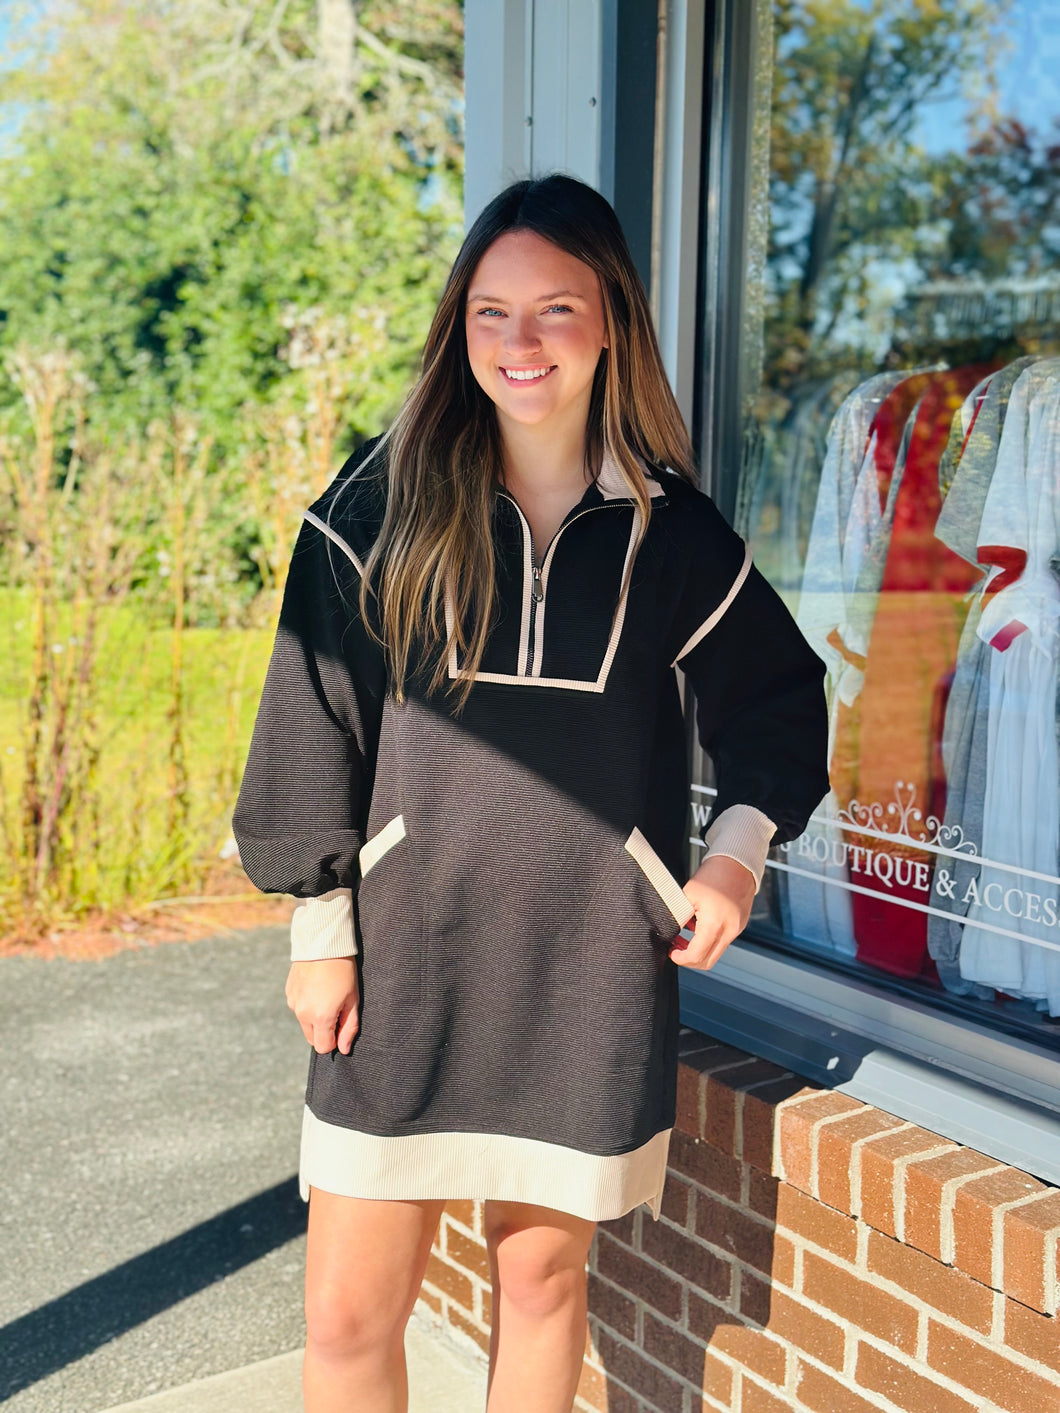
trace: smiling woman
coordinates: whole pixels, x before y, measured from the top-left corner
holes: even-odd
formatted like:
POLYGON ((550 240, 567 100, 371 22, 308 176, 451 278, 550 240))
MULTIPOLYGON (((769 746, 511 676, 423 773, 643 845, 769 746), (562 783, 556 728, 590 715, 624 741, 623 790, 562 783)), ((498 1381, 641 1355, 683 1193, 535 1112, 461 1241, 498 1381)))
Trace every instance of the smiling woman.
POLYGON ((287 997, 313 1050, 304 1119, 300 1182, 310 1202, 307 1308, 306 1410, 333 1413, 351 1387, 373 1408, 397 1408, 402 1330, 418 1292, 441 1204, 451 1197, 483 1198, 497 1293, 490 1406, 532 1413, 569 1413, 585 1341, 585 1256, 595 1223, 646 1203, 657 1220, 676 1105, 679 966, 710 967, 746 921, 770 841, 795 838, 826 788, 823 667, 710 499, 695 488, 689 438, 663 370, 646 299, 612 208, 594 189, 558 175, 514 184, 487 206, 463 242, 427 339, 422 376, 390 430, 361 449, 305 517, 234 822, 244 866, 261 888, 300 895, 287 997), (677 664, 697 690, 700 739, 718 764, 720 792, 703 865, 683 885, 688 781, 677 664), (354 1251, 360 1279, 345 1278, 354 1251))

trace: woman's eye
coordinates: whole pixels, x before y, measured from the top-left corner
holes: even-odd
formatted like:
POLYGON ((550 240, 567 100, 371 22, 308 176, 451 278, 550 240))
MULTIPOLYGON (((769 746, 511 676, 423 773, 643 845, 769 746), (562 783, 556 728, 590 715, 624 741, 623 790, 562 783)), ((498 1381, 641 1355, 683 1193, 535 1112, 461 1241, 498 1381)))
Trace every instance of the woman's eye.
POLYGON ((499 313, 502 312, 496 309, 487 307, 477 311, 478 315, 499 313))
POLYGON ((550 310, 558 310, 562 312, 573 312, 570 306, 562 305, 554 305, 549 307, 550 310))

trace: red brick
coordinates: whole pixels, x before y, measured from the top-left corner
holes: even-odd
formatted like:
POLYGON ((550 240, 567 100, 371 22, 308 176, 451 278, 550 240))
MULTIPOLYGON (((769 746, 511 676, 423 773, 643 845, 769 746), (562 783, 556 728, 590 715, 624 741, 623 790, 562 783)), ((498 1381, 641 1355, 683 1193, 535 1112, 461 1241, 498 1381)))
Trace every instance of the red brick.
POLYGON ((487 1282, 491 1281, 491 1274, 487 1250, 484 1244, 468 1237, 455 1227, 448 1227, 446 1234, 446 1257, 459 1266, 478 1275, 487 1282))
POLYGON ((680 1135, 686 1135, 691 1138, 701 1138, 704 1130, 704 1077, 700 1071, 683 1061, 678 1065, 677 1088, 677 1103, 675 1123, 670 1145, 680 1135))
POLYGON ((492 1326, 492 1313, 493 1295, 491 1287, 480 1287, 482 1322, 488 1326, 492 1326))
POLYGON ((930 1367, 972 1393, 989 1399, 1006 1413, 1060 1413, 1060 1380, 1049 1381, 1022 1368, 996 1351, 932 1320, 929 1324, 927 1362, 930 1367))
POLYGON ((1060 1373, 1060 1319, 1039 1313, 1014 1300, 1004 1300, 1004 1344, 1032 1360, 1044 1364, 1051 1370, 1060 1373))
POLYGON ((745 1268, 740 1275, 740 1286, 739 1309, 741 1316, 756 1326, 764 1327, 768 1324, 773 1292, 773 1287, 770 1281, 760 1279, 745 1268))
POLYGON ((732 1049, 708 1034, 688 1028, 682 1028, 678 1038, 678 1054, 682 1061, 688 1056, 693 1053, 700 1055, 709 1050, 722 1049, 732 1049))
POLYGON ((926 1155, 946 1145, 947 1140, 916 1126, 868 1140, 860 1149, 861 1178, 857 1206, 862 1220, 890 1236, 897 1236, 894 1206, 894 1187, 899 1160, 920 1153, 926 1155))
MULTIPOLYGON (((796 1395, 801 1405, 815 1413, 879 1413, 878 1405, 870 1403, 848 1387, 821 1371, 800 1361, 796 1376, 796 1395)), ((926 1410, 917 1409, 915 1413, 926 1413, 926 1410)))
MULTIPOLYGON (((683 1233, 660 1222, 647 1223, 643 1230, 643 1247, 646 1254, 696 1287, 723 1300, 728 1299, 731 1292, 732 1266, 683 1233)), ((700 1193, 697 1197, 697 1208, 708 1200, 700 1193)))
POLYGON ((753 1320, 765 1324, 768 1313, 759 1321, 759 1311, 768 1312, 770 1292, 780 1286, 785 1286, 791 1289, 794 1285, 794 1246, 788 1238, 777 1234, 774 1239, 772 1270, 766 1279, 760 1279, 745 1268, 741 1271, 740 1298, 740 1312, 753 1320))
POLYGON ((443 1293, 459 1303, 469 1313, 473 1308, 473 1287, 470 1279, 454 1267, 432 1253, 429 1257, 425 1274, 425 1279, 443 1293))
POLYGON ((481 1229, 476 1221, 479 1205, 475 1200, 460 1200, 454 1199, 446 1202, 444 1209, 444 1214, 461 1223, 476 1235, 480 1233, 481 1229))
POLYGON ((777 1068, 766 1061, 752 1057, 746 1060, 721 1066, 707 1076, 705 1094, 705 1117, 703 1137, 722 1153, 738 1157, 736 1149, 736 1125, 735 1121, 737 1098, 743 1084, 777 1077, 777 1068))
POLYGON ((993 1220, 996 1207, 1038 1191, 1044 1194, 1050 1190, 1043 1184, 1017 1169, 1007 1168, 988 1176, 972 1180, 958 1187, 952 1212, 954 1264, 984 1284, 992 1285, 993 1220))
POLYGON ((855 1262, 857 1251, 857 1225, 852 1219, 807 1196, 795 1188, 782 1183, 777 1194, 776 1225, 851 1263, 855 1262))
POLYGON ((848 1273, 832 1263, 807 1251, 803 1257, 803 1278, 802 1293, 807 1299, 832 1311, 861 1329, 891 1344, 907 1353, 914 1353, 916 1348, 918 1316, 913 1306, 882 1290, 870 1281, 848 1273))
POLYGON ((959 1178, 965 1178, 997 1167, 997 1161, 968 1148, 959 1148, 944 1154, 910 1163, 905 1170, 903 1242, 946 1262, 951 1258, 949 1216, 943 1212, 945 1184, 959 1178))
POLYGON ((635 1247, 635 1209, 618 1218, 605 1220, 598 1223, 598 1230, 605 1233, 617 1241, 621 1241, 630 1247, 635 1247))
POLYGON ((793 1101, 779 1109, 776 1118, 780 1131, 781 1176, 790 1184, 808 1193, 811 1191, 812 1141, 816 1125, 823 1119, 846 1113, 860 1111, 865 1107, 856 1100, 834 1092, 822 1092, 811 1098, 793 1101))
POLYGON ((777 1179, 754 1168, 749 1168, 749 1190, 747 1206, 752 1211, 772 1221, 775 1217, 779 1183, 777 1179))
POLYGON ((608 1397, 606 1376, 601 1370, 590 1364, 583 1362, 579 1382, 575 1393, 600 1413, 608 1413, 608 1397))
POLYGON ((760 1171, 772 1174, 777 1105, 806 1090, 805 1082, 801 1077, 779 1075, 776 1079, 765 1084, 757 1083, 753 1089, 747 1088, 744 1094, 741 1124, 741 1158, 760 1171))
POLYGON ((851 1172, 853 1145, 856 1141, 887 1132, 900 1124, 901 1120, 874 1108, 866 1108, 838 1121, 822 1126, 818 1134, 817 1191, 821 1201, 847 1215, 853 1213, 854 1197, 851 1186, 851 1172))
POLYGON ((451 1323, 457 1328, 462 1330, 477 1342, 488 1356, 490 1344, 490 1336, 478 1328, 471 1320, 467 1318, 456 1308, 450 1306, 449 1315, 451 1323))
POLYGON ((610 1377, 605 1374, 607 1395, 606 1413, 642 1413, 645 1406, 640 1399, 617 1383, 610 1377))
POLYGON ((766 1273, 772 1269, 774 1232, 772 1227, 747 1215, 745 1211, 724 1204, 702 1191, 697 1195, 695 1231, 698 1235, 731 1254, 744 1263, 766 1273))
POLYGON ((658 1320, 649 1312, 645 1312, 643 1346, 646 1352, 659 1362, 679 1375, 698 1389, 702 1389, 706 1351, 703 1346, 679 1331, 658 1320))
POLYGON ((786 1356, 783 1344, 764 1332, 751 1329, 716 1307, 708 1307, 701 1301, 696 1310, 696 1323, 694 1329, 691 1305, 689 1315, 689 1326, 694 1334, 708 1342, 711 1349, 726 1356, 772 1385, 782 1386, 785 1382, 786 1356))
POLYGON ((756 1059, 751 1054, 721 1042, 711 1043, 706 1049, 681 1054, 679 1063, 702 1074, 707 1074, 716 1069, 756 1059))
POLYGON ((741 1386, 741 1398, 740 1407, 741 1413, 791 1413, 792 1404, 765 1389, 750 1378, 743 1378, 741 1386))
POLYGON ((666 1177, 662 1198, 661 1212, 664 1217, 682 1227, 687 1227, 689 1222, 691 1187, 689 1183, 680 1180, 668 1171, 666 1177))
POLYGON ((739 1201, 742 1169, 739 1161, 730 1155, 724 1154, 704 1141, 694 1139, 676 1130, 671 1135, 668 1163, 670 1168, 714 1192, 733 1201, 739 1201))
POLYGON ((724 1405, 731 1404, 733 1391, 733 1367, 715 1355, 708 1349, 704 1354, 702 1384, 702 1392, 724 1405))
POLYGON ((1036 1310, 1050 1315, 1055 1314, 1057 1306, 1057 1232, 1060 1227, 1060 1192, 1054 1191, 1030 1204, 1005 1212, 1003 1220, 1003 1245, 1004 1289, 1006 1294, 1036 1310))
POLYGON ((811 1310, 796 1299, 778 1290, 774 1289, 766 1328, 777 1337, 819 1361, 839 1370, 843 1369, 845 1346, 845 1332, 838 1324, 811 1310))
POLYGON ((956 1269, 943 1265, 925 1254, 874 1231, 869 1231, 868 1271, 898 1285, 908 1294, 916 1297, 964 1325, 985 1335, 990 1334, 994 1299, 992 1290, 956 1269))
POLYGON ((599 1347, 602 1361, 607 1374, 616 1378, 660 1409, 681 1409, 683 1400, 682 1387, 677 1380, 649 1363, 637 1350, 620 1341, 602 1328, 599 1339, 599 1347))
POLYGON ((958 1396, 904 1364, 899 1363, 882 1352, 866 1344, 860 1344, 858 1349, 855 1378, 858 1385, 866 1390, 881 1394, 899 1408, 931 1410, 931 1413, 974 1413, 977 1406, 958 1396))
POLYGON ((442 1301, 439 1296, 428 1290, 421 1288, 418 1299, 423 1301, 431 1310, 440 1315, 442 1314, 442 1301))
POLYGON ((733 1316, 718 1303, 705 1299, 692 1290, 688 1292, 688 1311, 687 1326, 690 1331, 705 1343, 709 1343, 714 1331, 719 1323, 732 1320, 733 1316))
POLYGON ((635 1338, 636 1322, 636 1303, 609 1282, 590 1272, 588 1276, 588 1311, 614 1331, 631 1340, 635 1338))
POLYGON ((679 1319, 681 1310, 681 1285, 673 1276, 644 1260, 622 1244, 601 1235, 598 1246, 596 1268, 600 1276, 605 1277, 631 1296, 643 1301, 673 1319, 679 1319))

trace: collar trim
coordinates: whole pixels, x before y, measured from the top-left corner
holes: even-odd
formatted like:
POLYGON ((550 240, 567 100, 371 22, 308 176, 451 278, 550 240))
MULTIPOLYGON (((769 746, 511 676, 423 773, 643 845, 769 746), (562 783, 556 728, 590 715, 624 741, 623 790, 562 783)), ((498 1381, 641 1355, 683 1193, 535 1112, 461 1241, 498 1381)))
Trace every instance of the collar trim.
MULTIPOLYGON (((618 465, 607 449, 605 449, 600 472, 595 484, 604 500, 632 499, 629 489, 618 465)), ((649 469, 647 464, 641 456, 635 457, 649 482, 649 494, 652 499, 665 498, 665 488, 649 469)))

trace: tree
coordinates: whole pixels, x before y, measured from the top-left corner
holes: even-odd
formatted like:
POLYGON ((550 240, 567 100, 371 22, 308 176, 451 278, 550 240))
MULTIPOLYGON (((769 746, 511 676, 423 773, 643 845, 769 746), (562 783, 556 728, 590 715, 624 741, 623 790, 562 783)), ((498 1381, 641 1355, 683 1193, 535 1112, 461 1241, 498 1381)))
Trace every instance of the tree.
POLYGON ((968 169, 952 152, 927 150, 916 129, 930 108, 967 92, 973 76, 980 86, 978 105, 984 110, 990 90, 990 60, 1009 4, 974 0, 781 0, 777 3, 771 119, 770 242, 768 260, 767 360, 774 386, 803 381, 851 354, 876 362, 873 345, 881 330, 871 320, 882 269, 897 271, 931 257, 946 240, 941 217, 946 198, 968 169))
MULTIPOLYGON (((230 447, 239 409, 248 399, 267 400, 286 376, 280 312, 291 305, 341 314, 355 305, 384 312, 388 335, 351 431, 374 429, 402 394, 461 230, 460 10, 457 0, 436 0, 416 8, 335 0, 71 0, 31 27, 21 64, 0 78, 0 99, 25 111, 15 148, 0 159, 0 347, 69 345, 97 389, 92 416, 116 426, 139 429, 179 404, 195 409, 215 435, 218 456, 230 447)), ((0 382, 0 406, 18 407, 17 390, 0 382)))

